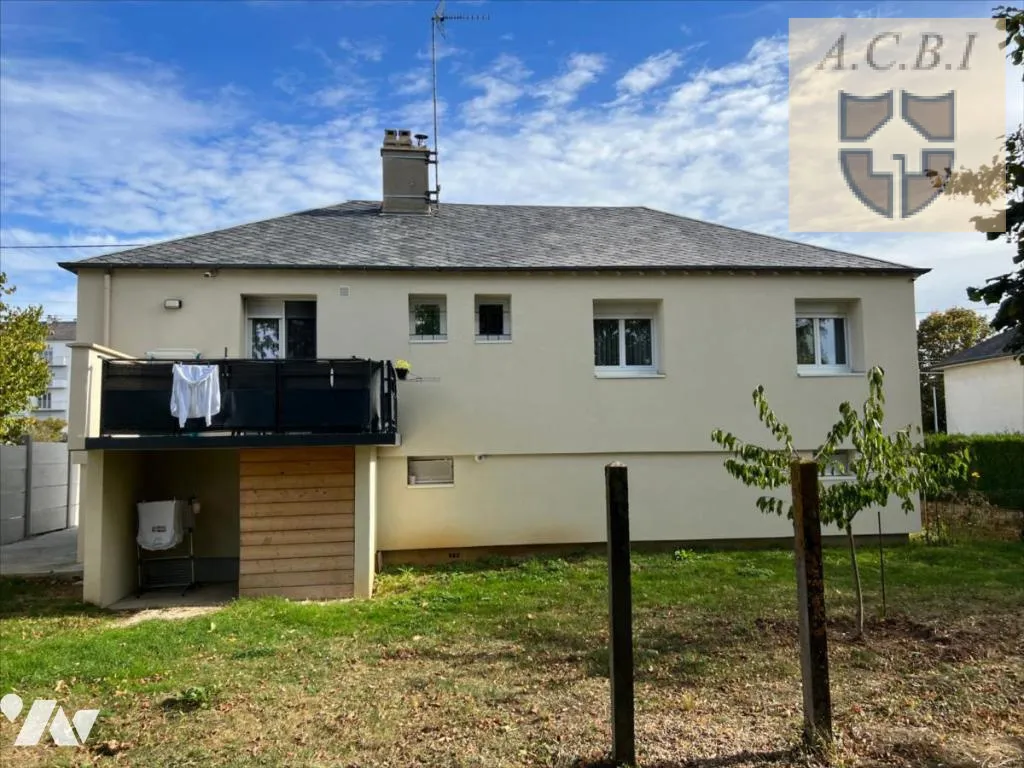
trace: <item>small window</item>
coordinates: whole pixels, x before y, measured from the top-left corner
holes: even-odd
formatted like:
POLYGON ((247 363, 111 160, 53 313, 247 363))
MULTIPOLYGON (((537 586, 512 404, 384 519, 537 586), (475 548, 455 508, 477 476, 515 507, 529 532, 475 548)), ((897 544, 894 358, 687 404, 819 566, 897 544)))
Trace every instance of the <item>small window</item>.
POLYGON ((423 296, 409 295, 409 312, 410 340, 417 341, 447 341, 446 299, 444 296, 423 296))
POLYGON ((476 324, 476 341, 509 341, 511 337, 510 296, 481 296, 477 295, 475 302, 476 324))
POLYGON ((254 359, 310 359, 316 357, 317 338, 316 327, 316 301, 296 301, 260 298, 249 298, 246 303, 247 327, 247 343, 250 357, 254 359))
POLYGON ((408 479, 408 486, 429 486, 450 485, 454 484, 453 457, 436 457, 414 458, 410 457, 407 461, 408 479))
POLYGON ((854 456, 853 451, 847 450, 841 450, 835 452, 829 465, 821 470, 820 475, 823 479, 848 479, 854 476, 851 467, 854 456))
POLYGON ((595 314, 593 322, 595 371, 599 373, 617 373, 634 374, 655 373, 657 369, 656 354, 656 310, 652 307, 617 305, 613 302, 595 302, 595 314))
POLYGON ((822 316, 797 316, 795 323, 797 362, 800 369, 811 371, 818 370, 823 371, 850 371, 849 358, 848 325, 846 316, 822 316))

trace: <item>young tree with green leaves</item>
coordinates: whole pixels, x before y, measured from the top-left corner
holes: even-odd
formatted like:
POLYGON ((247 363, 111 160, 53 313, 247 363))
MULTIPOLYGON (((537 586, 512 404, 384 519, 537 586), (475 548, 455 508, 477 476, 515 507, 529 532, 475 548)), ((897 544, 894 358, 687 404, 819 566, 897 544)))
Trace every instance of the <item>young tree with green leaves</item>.
POLYGON ((42 307, 17 308, 8 304, 5 298, 15 293, 16 289, 13 285, 8 285, 6 273, 0 272, 0 444, 11 442, 23 432, 24 413, 31 405, 31 398, 40 396, 45 392, 50 380, 50 370, 43 356, 49 326, 42 320, 42 307))
POLYGON ((930 372, 933 367, 954 354, 974 346, 992 334, 992 329, 987 318, 975 310, 957 307, 941 312, 932 312, 919 323, 917 331, 918 352, 921 375, 921 399, 923 424, 926 432, 945 431, 944 384, 942 372, 930 372), (935 429, 935 405, 938 406, 938 430, 935 429))
MULTIPOLYGON (((913 512, 916 494, 966 477, 969 470, 967 450, 939 457, 929 455, 913 442, 909 425, 890 434, 884 432, 884 372, 875 366, 868 372, 869 395, 859 412, 848 402, 840 403, 838 420, 828 432, 823 443, 813 454, 821 477, 838 470, 851 479, 827 483, 819 482, 820 516, 823 523, 835 525, 846 533, 857 601, 856 622, 858 636, 863 633, 864 620, 863 597, 852 524, 857 515, 866 508, 887 506, 891 498, 898 499, 904 512, 913 512), (853 457, 846 465, 836 455, 847 445, 853 448, 853 457)), ((779 446, 768 448, 744 441, 731 433, 717 428, 710 437, 713 441, 733 455, 724 462, 726 470, 746 485, 772 491, 789 486, 791 461, 803 458, 795 447, 792 433, 770 408, 763 385, 753 391, 753 401, 761 421, 779 446)), ((761 512, 792 517, 792 504, 772 494, 758 497, 756 504, 761 512)))

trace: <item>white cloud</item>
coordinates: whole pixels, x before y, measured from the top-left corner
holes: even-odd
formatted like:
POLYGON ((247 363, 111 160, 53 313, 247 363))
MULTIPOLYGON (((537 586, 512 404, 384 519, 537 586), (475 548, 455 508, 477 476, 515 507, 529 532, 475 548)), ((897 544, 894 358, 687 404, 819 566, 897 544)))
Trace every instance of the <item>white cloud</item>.
POLYGON ((381 40, 370 40, 356 41, 343 37, 338 42, 339 48, 349 54, 355 59, 361 59, 372 62, 380 62, 383 58, 386 48, 385 43, 381 40))
POLYGON ((401 96, 405 96, 423 94, 429 92, 432 86, 432 77, 430 68, 421 68, 423 67, 400 73, 394 73, 389 77, 389 81, 394 88, 394 94, 401 96))
POLYGON ((272 82, 272 85, 290 96, 294 96, 297 92, 299 88, 305 80, 305 74, 296 70, 289 70, 278 73, 272 82))
MULTIPOLYGON (((169 71, 144 64, 118 70, 68 66, 60 62, 15 60, 3 65, 4 119, 0 123, 4 244, 125 243, 201 232, 337 201, 380 196, 380 128, 390 124, 430 133, 431 102, 412 74, 392 76, 401 97, 392 105, 345 98, 346 79, 309 89, 332 108, 311 125, 260 119, 252 96, 194 96, 169 71)), ((679 75, 678 64, 651 67, 665 52, 637 64, 631 87, 645 102, 629 110, 603 108, 580 98, 604 71, 605 59, 598 54, 576 53, 554 77, 536 77, 515 56, 503 55, 481 70, 462 74, 473 95, 441 103, 441 170, 445 201, 553 204, 641 205, 787 237, 787 90, 785 40, 770 38, 755 42, 745 57, 721 66, 679 75)), ((934 267, 917 285, 919 311, 966 303, 964 288, 1011 268, 1009 245, 970 235, 837 235, 796 238, 901 262, 934 267)), ((102 249, 47 251, 4 249, 0 255, 21 290, 18 300, 54 302, 51 312, 70 314, 73 278, 54 268, 55 261, 92 255, 102 249)), ((297 98, 312 97, 296 83, 297 98)))
POLYGON ((606 69, 606 58, 599 54, 583 54, 579 53, 570 56, 564 71, 559 75, 539 85, 534 91, 539 96, 545 99, 550 106, 564 106, 574 101, 584 87, 596 81, 599 75, 606 69))
POLYGON ((638 65, 629 70, 617 83, 617 87, 620 93, 627 96, 638 96, 665 82, 682 63, 683 57, 677 52, 669 50, 649 57, 638 65))
POLYGON ((328 108, 335 108, 343 104, 357 100, 366 96, 368 92, 364 88, 344 85, 337 85, 318 90, 309 96, 308 101, 317 106, 328 108))
POLYGON ((485 125, 494 125, 508 120, 511 117, 507 108, 512 106, 524 92, 523 82, 531 75, 518 58, 509 54, 500 54, 486 72, 473 74, 464 79, 467 85, 483 90, 482 94, 467 101, 463 106, 461 114, 464 121, 468 124, 476 126, 485 125))

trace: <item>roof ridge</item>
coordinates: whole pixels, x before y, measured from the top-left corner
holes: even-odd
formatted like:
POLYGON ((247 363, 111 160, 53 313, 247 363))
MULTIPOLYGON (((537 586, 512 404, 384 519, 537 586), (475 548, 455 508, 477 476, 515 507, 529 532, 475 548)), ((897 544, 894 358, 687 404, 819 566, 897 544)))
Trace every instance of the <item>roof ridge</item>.
POLYGON ((816 249, 844 256, 852 256, 873 261, 879 264, 910 270, 918 270, 924 273, 930 270, 861 254, 848 251, 844 251, 801 241, 741 228, 670 212, 648 206, 639 206, 644 209, 662 215, 694 222, 701 224, 744 234, 767 238, 777 241, 816 249))

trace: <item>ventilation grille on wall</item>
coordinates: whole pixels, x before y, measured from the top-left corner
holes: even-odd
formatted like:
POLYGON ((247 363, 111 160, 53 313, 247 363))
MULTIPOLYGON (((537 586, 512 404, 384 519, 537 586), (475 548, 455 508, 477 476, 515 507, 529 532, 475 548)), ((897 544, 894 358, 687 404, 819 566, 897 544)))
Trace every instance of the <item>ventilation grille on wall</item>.
POLYGON ((341 297, 345 297, 349 296, 350 290, 348 286, 340 286, 339 293, 341 297))

